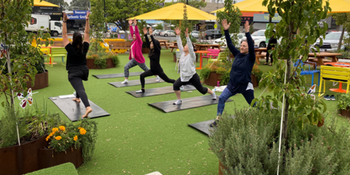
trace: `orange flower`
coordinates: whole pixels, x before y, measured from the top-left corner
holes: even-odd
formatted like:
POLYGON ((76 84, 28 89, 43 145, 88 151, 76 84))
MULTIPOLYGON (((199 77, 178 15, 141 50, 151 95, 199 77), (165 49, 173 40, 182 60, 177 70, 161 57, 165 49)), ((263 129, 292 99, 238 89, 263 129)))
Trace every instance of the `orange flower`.
POLYGON ((54 135, 54 132, 51 132, 49 135, 50 137, 54 135))
POLYGON ((74 141, 77 141, 78 140, 78 136, 76 134, 74 137, 74 141))
POLYGON ((81 128, 82 127, 78 127, 79 131, 81 128))
POLYGON ((55 137, 56 140, 61 140, 63 138, 60 136, 55 137))
POLYGON ((51 136, 50 135, 46 137, 46 141, 48 141, 49 140, 51 136))
POLYGON ((65 127, 63 126, 59 126, 59 128, 61 131, 65 131, 65 127))
POLYGON ((85 135, 86 134, 86 130, 83 128, 80 129, 80 134, 83 135, 85 135))
POLYGON ((58 128, 52 128, 52 133, 54 133, 58 131, 58 128))

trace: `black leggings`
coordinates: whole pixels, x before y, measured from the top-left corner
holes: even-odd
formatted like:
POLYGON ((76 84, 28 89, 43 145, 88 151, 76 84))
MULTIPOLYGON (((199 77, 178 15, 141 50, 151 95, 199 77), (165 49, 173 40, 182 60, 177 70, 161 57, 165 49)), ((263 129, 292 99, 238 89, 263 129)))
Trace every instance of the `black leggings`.
POLYGON ((76 98, 81 98, 82 101, 85 107, 89 107, 90 106, 87 95, 86 95, 82 80, 86 77, 86 72, 84 71, 77 71, 79 72, 70 73, 68 74, 68 78, 71 84, 75 90, 76 92, 76 98))
POLYGON ((153 75, 157 75, 166 82, 169 83, 173 83, 176 81, 173 79, 168 78, 166 74, 163 72, 152 72, 151 70, 147 70, 149 71, 146 71, 140 75, 140 80, 142 89, 144 89, 145 83, 145 77, 151 76, 153 75))
POLYGON ((197 73, 195 73, 191 79, 187 82, 181 82, 181 78, 177 79, 174 84, 173 87, 174 91, 178 91, 182 85, 191 84, 197 89, 200 93, 205 94, 208 92, 208 88, 202 86, 201 81, 200 83, 200 79, 197 73))
POLYGON ((266 54, 266 63, 268 63, 269 57, 271 58, 271 62, 269 63, 273 63, 273 55, 271 54, 270 56, 269 51, 270 50, 272 50, 268 48, 266 54))

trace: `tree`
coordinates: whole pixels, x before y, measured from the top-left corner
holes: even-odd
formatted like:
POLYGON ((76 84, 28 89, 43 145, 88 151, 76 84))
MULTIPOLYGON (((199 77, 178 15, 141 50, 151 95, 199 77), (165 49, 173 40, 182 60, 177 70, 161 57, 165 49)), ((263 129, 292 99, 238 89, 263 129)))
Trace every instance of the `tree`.
MULTIPOLYGON (((234 45, 237 45, 238 40, 238 36, 237 35, 239 32, 241 21, 241 17, 240 19, 241 14, 240 10, 236 7, 232 6, 233 2, 233 0, 225 0, 224 3, 225 10, 224 11, 220 11, 217 13, 218 23, 221 24, 221 22, 223 19, 227 19, 228 23, 231 23, 229 30, 229 33, 232 33, 233 35, 231 39, 232 40, 234 45)), ((222 27, 221 30, 221 31, 224 37, 224 31, 222 27)))
POLYGON ((104 13, 100 13, 103 12, 104 7, 103 0, 91 0, 91 12, 92 12, 89 18, 90 18, 91 23, 92 27, 91 29, 92 37, 94 38, 91 43, 91 53, 98 53, 103 50, 102 49, 100 45, 100 44, 102 41, 102 34, 105 28, 105 20, 104 13))
POLYGON ((163 25, 161 24, 157 24, 155 28, 155 29, 162 30, 163 30, 163 25))
MULTIPOLYGON (((206 7, 207 3, 205 1, 201 0, 188 0, 188 5, 189 5, 196 8, 201 9, 202 7, 206 7)), ((177 2, 173 2, 175 1, 165 3, 165 6, 169 6, 171 5, 179 2, 184 3, 186 4, 187 2, 187 0, 177 0, 177 2)))
POLYGON ((164 0, 150 0, 146 1, 134 0, 106 0, 106 4, 107 20, 109 22, 118 22, 120 26, 124 31, 128 30, 129 25, 127 19, 141 14, 161 8, 162 7, 158 4, 164 2, 164 0))
MULTIPOLYGON (((282 1, 276 0, 264 0, 262 5, 267 6, 270 16, 274 16, 277 12, 282 18, 278 24, 269 24, 269 28, 265 33, 268 39, 272 36, 274 29, 276 32, 274 36, 282 41, 277 45, 273 51, 274 60, 280 59, 277 64, 277 69, 264 74, 261 85, 266 86, 273 91, 274 97, 268 95, 262 98, 259 102, 260 109, 266 110, 270 110, 270 102, 273 102, 274 107, 278 107, 278 101, 283 102, 282 109, 284 113, 283 120, 282 139, 286 142, 288 134, 288 119, 297 124, 302 129, 304 124, 316 125, 324 122, 323 114, 327 108, 322 99, 318 98, 314 99, 306 93, 305 84, 305 76, 300 76, 300 70, 299 65, 293 68, 293 64, 302 56, 304 62, 308 57, 310 43, 314 43, 322 34, 324 36, 328 28, 327 22, 321 27, 316 23, 327 17, 327 14, 330 10, 328 0, 323 8, 322 4, 322 0, 312 0, 308 1, 300 0, 286 0, 282 1)), ((255 99, 252 104, 257 100, 255 99)))
MULTIPOLYGON (((46 39, 50 37, 49 33, 43 33, 43 30, 39 30, 37 34, 29 33, 28 35, 25 29, 31 19, 31 13, 32 11, 31 4, 34 4, 34 0, 11 0, 9 1, 0 1, 0 20, 2 21, 0 24, 1 33, 0 34, 1 52, 4 58, 0 58, 0 96, 4 95, 6 101, 1 103, 3 107, 8 106, 12 108, 15 112, 15 100, 18 92, 23 92, 26 96, 27 88, 27 83, 31 77, 33 85, 35 78, 35 74, 38 72, 34 65, 40 61, 42 54, 39 47, 34 47, 30 45, 34 39, 38 43, 40 42, 39 38, 46 39)), ((17 131, 18 136, 18 123, 16 123, 17 131)), ((18 141, 20 144, 19 138, 18 141)))
POLYGON ((344 31, 347 31, 349 35, 350 33, 350 13, 339 13, 335 14, 331 14, 332 17, 336 20, 336 24, 339 25, 343 25, 342 31, 338 46, 338 53, 340 50, 341 46, 343 42, 344 31))

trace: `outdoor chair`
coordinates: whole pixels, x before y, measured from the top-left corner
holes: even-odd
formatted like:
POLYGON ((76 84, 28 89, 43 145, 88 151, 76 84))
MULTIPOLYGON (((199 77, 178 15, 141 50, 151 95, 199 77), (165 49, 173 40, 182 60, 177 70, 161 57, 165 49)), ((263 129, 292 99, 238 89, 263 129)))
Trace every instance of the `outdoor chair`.
POLYGON ((297 67, 299 65, 301 70, 300 75, 312 75, 312 80, 311 85, 315 84, 314 83, 314 74, 318 73, 319 74, 318 79, 318 86, 320 83, 320 70, 317 70, 317 63, 313 62, 305 62, 305 63, 301 60, 303 59, 299 59, 294 63, 294 67, 297 67), (308 69, 304 69, 304 67, 307 63, 308 67, 308 69), (311 66, 315 67, 313 68, 315 69, 311 69, 311 66))

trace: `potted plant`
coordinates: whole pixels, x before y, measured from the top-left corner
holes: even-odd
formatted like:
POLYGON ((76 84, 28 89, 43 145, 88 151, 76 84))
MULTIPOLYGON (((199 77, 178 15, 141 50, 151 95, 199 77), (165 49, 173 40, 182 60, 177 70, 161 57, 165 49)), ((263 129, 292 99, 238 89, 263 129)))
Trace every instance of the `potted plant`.
POLYGON ((205 82, 203 83, 212 86, 217 86, 217 83, 220 82, 220 85, 227 85, 229 81, 230 74, 231 68, 231 62, 226 60, 218 60, 218 61, 208 64, 201 70, 200 75, 201 79, 205 82))
POLYGON ((338 97, 337 107, 339 111, 342 116, 349 117, 350 119, 350 94, 346 93, 347 94, 341 94, 339 98, 338 97))
POLYGON ((257 64, 254 64, 251 74, 251 80, 253 84, 253 87, 258 87, 260 79, 261 79, 262 75, 263 74, 261 70, 259 69, 257 64))
POLYGON ((120 61, 118 56, 114 54, 108 54, 104 52, 103 52, 92 54, 89 51, 87 58, 87 65, 89 69, 100 69, 113 68, 119 65, 120 61))
POLYGON ((62 123, 56 126, 51 128, 51 133, 45 138, 48 143, 48 146, 39 150, 39 168, 45 168, 68 162, 72 162, 75 166, 75 167, 79 167, 84 161, 90 160, 93 154, 95 147, 97 132, 97 123, 89 119, 85 119, 75 123, 62 123))
POLYGON ((173 61, 176 62, 177 60, 176 55, 176 51, 171 53, 173 54, 173 61))

